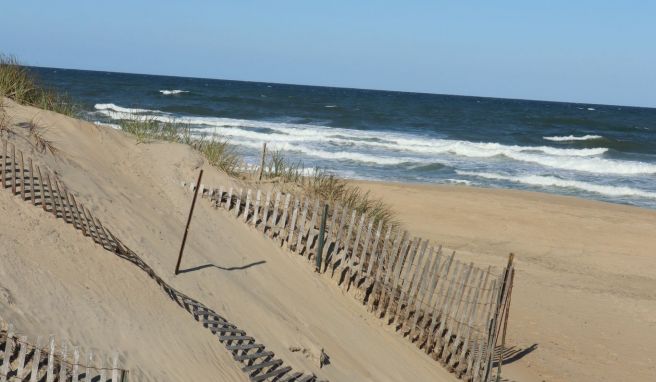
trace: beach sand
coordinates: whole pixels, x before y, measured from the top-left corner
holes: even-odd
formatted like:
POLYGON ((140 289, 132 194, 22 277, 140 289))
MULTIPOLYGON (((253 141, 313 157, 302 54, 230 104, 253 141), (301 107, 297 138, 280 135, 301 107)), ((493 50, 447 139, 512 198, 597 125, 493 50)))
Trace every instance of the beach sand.
MULTIPOLYGON (((173 270, 192 195, 179 185, 196 177, 200 168, 205 170, 203 184, 245 186, 207 165, 201 156, 185 145, 167 143, 138 144, 122 132, 5 101, 14 126, 33 120, 48 129, 45 134, 61 150, 57 158, 33 151, 24 139, 13 139, 24 152, 54 170, 83 203, 128 246, 136 252, 168 282, 236 323, 297 370, 313 372, 329 381, 455 381, 455 377, 376 318, 326 277, 312 272, 306 261, 274 246, 270 240, 221 211, 214 211, 205 200, 197 204, 182 265, 183 273, 174 277, 173 270), (320 369, 317 358, 322 347, 331 358, 331 365, 320 369)), ((509 252, 515 252, 517 272, 510 314, 508 345, 536 348, 503 369, 505 378, 523 381, 566 381, 651 380, 656 374, 656 256, 656 211, 535 193, 471 188, 362 182, 358 183, 390 203, 411 234, 431 239, 479 265, 504 266, 509 252)), ((2 191, 1 250, 0 285, 13 299, 0 299, 0 313, 30 335, 54 333, 105 352, 118 350, 128 367, 145 380, 205 380, 246 381, 237 364, 210 333, 167 298, 148 277, 131 264, 98 247, 72 227, 2 191)), ((20 136, 25 129, 15 126, 20 136)))
POLYGON ((644 381, 656 379, 656 211, 556 195, 522 191, 453 186, 358 182, 362 188, 369 190, 392 206, 409 232, 441 244, 447 249, 457 251, 457 256, 480 265, 502 266, 511 252, 515 254, 516 274, 510 312, 508 345, 534 350, 503 368, 503 377, 520 381, 644 381))

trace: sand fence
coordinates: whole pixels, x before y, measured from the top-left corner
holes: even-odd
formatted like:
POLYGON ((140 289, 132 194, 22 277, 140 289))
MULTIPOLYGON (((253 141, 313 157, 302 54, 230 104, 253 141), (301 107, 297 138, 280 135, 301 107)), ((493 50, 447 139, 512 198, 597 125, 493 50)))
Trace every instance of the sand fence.
POLYGON ((85 353, 77 346, 69 345, 68 341, 63 339, 58 343, 53 335, 50 335, 46 345, 42 344, 44 337, 37 336, 35 341, 30 341, 26 335, 17 335, 13 324, 6 322, 0 318, 0 348, 2 352, 0 356, 0 381, 29 381, 33 382, 40 381, 52 382, 56 380, 61 381, 84 382, 88 381, 113 382, 127 382, 128 371, 118 367, 118 352, 110 360, 102 354, 95 354, 90 350, 85 353))
MULTIPOLYGON (((233 356, 236 362, 239 362, 251 381, 309 382, 317 380, 315 375, 295 371, 245 332, 211 309, 200 302, 176 290, 167 283, 133 251, 126 246, 108 229, 81 203, 76 200, 74 195, 56 175, 34 163, 31 158, 24 157, 21 151, 17 150, 13 144, 2 139, 2 158, 0 165, 0 186, 26 202, 38 207, 71 225, 105 249, 134 264, 147 273, 172 300, 187 311, 206 328, 210 330, 233 356)), ((56 352, 51 350, 48 354, 54 359, 56 352)), ((13 340, 5 343, 15 344, 13 340)), ((38 344, 33 349, 39 350, 38 344)), ((100 373, 107 369, 100 368, 100 373)))
MULTIPOLYGON (((443 253, 442 248, 418 237, 412 237, 405 231, 384 224, 356 211, 303 196, 260 190, 200 186, 201 196, 210 200, 212 205, 257 230, 290 252, 305 257, 317 271, 328 275, 367 307, 372 314, 384 320, 412 342, 459 377, 469 381, 488 381, 495 360, 499 366, 504 349, 498 342, 505 346, 505 335, 514 271, 511 255, 507 264, 500 274, 496 274, 489 268, 480 268, 471 263, 465 263, 455 258, 455 253, 443 253)), ((195 182, 181 184, 190 191, 195 191, 195 182)))

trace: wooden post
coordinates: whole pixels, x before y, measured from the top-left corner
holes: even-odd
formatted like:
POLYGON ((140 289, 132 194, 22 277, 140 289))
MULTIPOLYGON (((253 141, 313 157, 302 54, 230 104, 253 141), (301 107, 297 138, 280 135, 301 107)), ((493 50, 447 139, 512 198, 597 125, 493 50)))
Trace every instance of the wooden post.
POLYGON ((23 155, 22 151, 19 150, 19 158, 20 166, 19 170, 21 175, 20 180, 21 194, 22 200, 26 200, 25 178, 25 171, 23 155))
POLYGON ((15 150, 15 145, 12 144, 11 157, 11 172, 10 177, 11 181, 12 195, 16 195, 16 171, 15 150))
MULTIPOLYGON (((505 348, 505 341, 507 326, 508 315, 509 311, 510 295, 512 288, 512 283, 514 275, 514 270, 513 266, 514 254, 510 253, 506 270, 506 275, 504 279, 505 288, 504 305, 501 309, 499 320, 503 321, 503 329, 501 350, 498 355, 497 364, 497 374, 496 381, 499 382, 501 377, 501 368, 503 360, 503 351, 505 348), (503 319, 505 314, 505 320, 503 319)), ((497 330, 496 336, 498 336, 501 326, 501 322, 499 322, 499 327, 497 330)), ((496 338, 495 340, 495 344, 496 346, 496 338)))
POLYGON ((197 197, 198 191, 203 174, 203 170, 201 168, 199 175, 191 206, 186 225, 181 246, 175 270, 175 275, 179 274, 179 269, 184 249, 191 220, 193 213, 194 208, 197 197))
POLYGON ((266 154, 266 141, 263 145, 261 161, 260 166, 258 177, 258 181, 261 181, 262 179, 265 162, 266 154))
POLYGON ((328 211, 328 206, 327 202, 324 206, 324 210, 322 216, 318 239, 319 241, 316 256, 316 264, 315 271, 320 273, 321 268, 322 258, 322 254, 324 246, 324 235, 327 217, 328 211))
POLYGON ((31 199, 33 205, 36 206, 36 198, 34 186, 34 180, 33 165, 32 160, 29 156, 28 158, 29 176, 30 191, 31 199))

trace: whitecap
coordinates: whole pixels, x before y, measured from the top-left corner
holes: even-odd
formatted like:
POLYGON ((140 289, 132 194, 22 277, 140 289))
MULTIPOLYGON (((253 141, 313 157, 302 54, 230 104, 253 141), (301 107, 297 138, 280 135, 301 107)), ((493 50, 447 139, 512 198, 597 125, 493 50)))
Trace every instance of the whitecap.
POLYGON ((557 142, 576 141, 582 141, 599 139, 603 138, 602 136, 598 135, 586 135, 580 136, 569 135, 565 136, 546 136, 542 138, 545 140, 553 141, 557 142))
POLYGON ((185 90, 181 90, 175 89, 177 90, 160 90, 158 91, 164 95, 174 95, 184 93, 188 93, 190 92, 185 90))
POLYGON ((624 186, 616 186, 602 185, 579 181, 562 179, 550 176, 529 175, 519 176, 513 176, 484 172, 473 172, 456 170, 457 175, 470 176, 493 180, 500 180, 536 186, 550 187, 571 188, 613 197, 620 197, 624 196, 637 197, 656 199, 656 193, 624 186))

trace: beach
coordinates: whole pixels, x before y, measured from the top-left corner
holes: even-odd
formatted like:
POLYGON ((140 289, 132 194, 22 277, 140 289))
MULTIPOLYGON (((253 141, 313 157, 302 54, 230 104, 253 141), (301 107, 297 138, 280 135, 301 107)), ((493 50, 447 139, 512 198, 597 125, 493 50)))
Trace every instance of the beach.
POLYGON ((533 192, 460 186, 436 186, 412 184, 357 182, 361 186, 393 206, 403 224, 412 234, 431 239, 460 256, 477 264, 497 266, 505 262, 509 253, 515 253, 516 272, 508 330, 508 344, 523 349, 535 348, 520 359, 502 368, 504 377, 520 381, 590 381, 651 380, 656 374, 656 259, 653 252, 656 247, 656 211, 626 206, 533 192))

